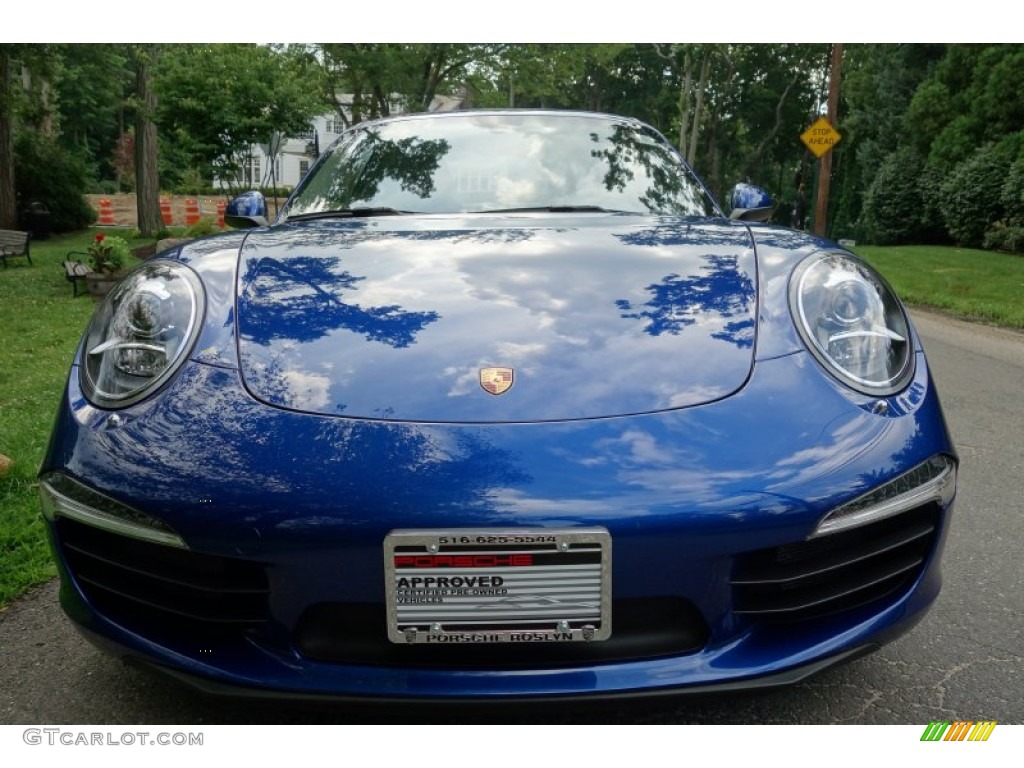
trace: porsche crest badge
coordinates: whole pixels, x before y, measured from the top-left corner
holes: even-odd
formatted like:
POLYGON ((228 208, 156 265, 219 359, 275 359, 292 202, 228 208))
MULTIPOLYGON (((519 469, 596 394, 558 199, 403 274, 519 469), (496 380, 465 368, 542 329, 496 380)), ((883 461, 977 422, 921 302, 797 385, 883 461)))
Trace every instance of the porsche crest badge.
POLYGON ((484 390, 493 395, 501 395, 507 391, 512 387, 514 378, 513 369, 506 367, 487 367, 479 370, 479 383, 484 390))

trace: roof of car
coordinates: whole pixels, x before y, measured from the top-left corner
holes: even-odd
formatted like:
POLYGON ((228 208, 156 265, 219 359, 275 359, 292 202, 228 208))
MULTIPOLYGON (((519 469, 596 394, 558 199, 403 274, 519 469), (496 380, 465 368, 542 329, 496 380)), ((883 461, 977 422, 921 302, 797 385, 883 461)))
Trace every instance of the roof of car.
POLYGON ((568 110, 544 108, 487 108, 485 109, 464 109, 440 112, 425 112, 405 113, 364 121, 352 126, 352 128, 368 126, 385 123, 432 118, 437 119, 456 119, 471 116, 493 116, 532 115, 556 117, 572 116, 622 122, 628 123, 639 126, 646 125, 636 118, 619 115, 581 110, 568 110))

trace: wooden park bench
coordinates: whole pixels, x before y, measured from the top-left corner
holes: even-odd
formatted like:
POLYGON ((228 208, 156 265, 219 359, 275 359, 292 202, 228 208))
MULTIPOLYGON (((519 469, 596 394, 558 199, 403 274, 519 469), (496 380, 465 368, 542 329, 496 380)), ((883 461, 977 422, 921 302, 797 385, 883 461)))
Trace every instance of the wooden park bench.
POLYGON ((86 285, 86 275, 91 271, 88 266, 81 261, 70 257, 78 255, 89 257, 87 253, 71 251, 66 254, 66 258, 62 263, 65 270, 65 275, 67 280, 72 283, 73 289, 73 296, 77 297, 78 288, 79 284, 86 285))
POLYGON ((29 250, 31 237, 31 233, 11 230, 6 230, 0 229, 0 260, 2 260, 4 268, 8 267, 7 260, 9 258, 25 256, 31 266, 32 262, 29 250))

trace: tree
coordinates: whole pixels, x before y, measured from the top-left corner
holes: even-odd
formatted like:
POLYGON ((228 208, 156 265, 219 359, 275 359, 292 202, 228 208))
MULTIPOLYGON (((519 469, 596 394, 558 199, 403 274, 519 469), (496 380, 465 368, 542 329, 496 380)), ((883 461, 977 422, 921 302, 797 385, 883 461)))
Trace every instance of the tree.
POLYGON ((77 222, 89 216, 82 196, 88 173, 78 155, 61 151, 59 144, 59 120, 56 116, 57 98, 53 83, 60 76, 62 45, 0 44, 0 227, 17 228, 19 195, 25 201, 39 199, 55 208, 68 212, 67 218, 61 217, 62 222, 77 222), (41 163, 37 169, 23 167, 26 161, 41 163), (47 160, 53 162, 60 170, 42 166, 47 160), (69 188, 68 179, 75 180, 76 188, 69 188))
POLYGON ((961 243, 982 244, 988 227, 1002 215, 1013 218, 999 203, 999 186, 1015 156, 1012 136, 1024 127, 1024 96, 1017 84, 1024 61, 1024 45, 966 45, 876 45, 850 46, 844 100, 848 113, 839 152, 846 161, 839 181, 841 218, 858 229, 861 236, 887 238, 899 231, 898 239, 935 242, 951 238, 961 243), (879 220, 905 212, 913 221, 879 226, 879 220), (896 195, 883 191, 883 177, 904 192, 896 195), (915 179, 898 180, 899 170, 916 169, 915 179), (910 210, 899 202, 918 201, 910 210), (908 162, 915 155, 924 163, 908 162), (986 143, 1001 147, 985 149, 986 143))
POLYGON ((342 44, 322 43, 303 49, 306 59, 318 72, 324 101, 332 106, 339 121, 346 127, 362 121, 390 115, 394 106, 413 112, 426 111, 438 93, 449 92, 460 86, 466 77, 471 64, 483 62, 492 46, 460 44, 393 44, 371 43, 342 44))
POLYGON ((31 83, 31 71, 49 72, 48 46, 20 44, 0 44, 0 228, 17 229, 17 195, 15 165, 15 147, 17 119, 31 122, 36 128, 40 128, 38 117, 45 111, 33 105, 23 86, 26 79, 31 83), (15 74, 21 75, 16 83, 15 74))
MULTIPOLYGON (((728 185, 739 180, 753 181, 771 190, 779 198, 796 194, 795 178, 804 152, 796 137, 806 127, 808 107, 818 103, 816 85, 820 80, 827 47, 820 45, 792 44, 766 45, 716 45, 704 47, 700 54, 707 54, 708 72, 703 90, 703 104, 698 119, 688 131, 688 160, 707 180, 713 192, 720 196, 728 185)), ((698 82, 693 101, 695 110, 701 90, 698 82)))
POLYGON ((929 164, 945 166, 947 170, 971 156, 980 144, 1020 130, 1024 125, 1024 95, 1019 87, 1019 75, 1024 63, 1024 45, 950 45, 945 48, 944 54, 916 89, 904 119, 905 128, 911 133, 918 149, 927 156, 929 164))
POLYGON ((155 120, 157 108, 157 98, 153 87, 152 74, 159 52, 157 44, 135 45, 132 51, 136 77, 135 100, 135 163, 137 218, 139 231, 143 237, 155 237, 163 229, 159 197, 160 188, 157 162, 158 152, 157 128, 155 120))
POLYGON ((14 160, 14 123, 13 119, 14 105, 12 45, 0 45, 0 228, 15 229, 17 224, 16 194, 14 160))
POLYGON ((668 51, 664 51, 661 46, 656 46, 658 53, 667 63, 669 67, 677 67, 680 54, 682 58, 681 83, 678 93, 678 149, 692 166, 696 157, 700 130, 704 116, 703 103, 708 84, 712 56, 715 54, 714 46, 670 45, 668 51), (700 61, 700 76, 695 79, 695 64, 700 61))
POLYGON ((62 146, 56 138, 32 131, 21 131, 16 139, 14 160, 16 187, 19 198, 25 203, 36 200, 43 201, 49 210, 52 230, 56 232, 72 231, 84 228, 95 220, 95 214, 84 199, 83 192, 88 182, 88 171, 83 157, 62 146))
POLYGON ((529 107, 556 107, 601 109, 603 100, 602 84, 607 81, 607 70, 610 63, 625 46, 604 44, 507 44, 480 47, 475 75, 472 82, 477 92, 477 101, 486 106, 529 107))
POLYGON ((307 58, 291 50, 276 50, 264 46, 245 44, 219 44, 215 45, 174 45, 164 49, 154 88, 159 94, 158 121, 187 155, 193 165, 226 180, 231 180, 238 171, 240 158, 247 157, 254 145, 268 142, 273 134, 296 135, 305 130, 314 116, 322 111, 318 81, 307 58))
POLYGON ((896 148, 903 114, 917 84, 922 76, 919 72, 915 78, 906 77, 907 67, 902 58, 902 51, 913 46, 873 45, 847 45, 844 52, 843 83, 840 104, 843 120, 839 127, 843 138, 836 152, 841 154, 841 173, 837 174, 832 187, 833 210, 829 215, 834 231, 853 233, 860 239, 866 238, 863 227, 862 212, 868 190, 881 165, 896 148))
POLYGON ((108 179, 117 176, 117 169, 112 163, 120 138, 131 132, 124 120, 135 89, 135 73, 130 48, 122 44, 67 44, 60 46, 61 64, 55 85, 61 144, 69 150, 82 155, 94 169, 99 178, 108 179))

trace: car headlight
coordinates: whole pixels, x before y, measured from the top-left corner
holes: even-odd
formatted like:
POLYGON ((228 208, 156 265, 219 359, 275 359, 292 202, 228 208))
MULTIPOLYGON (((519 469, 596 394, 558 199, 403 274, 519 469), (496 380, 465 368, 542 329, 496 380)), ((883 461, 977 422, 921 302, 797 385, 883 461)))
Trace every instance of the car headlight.
POLYGON ((155 261, 142 266, 114 288, 103 301, 86 330, 81 376, 82 389, 88 399, 99 407, 120 408, 135 403, 152 393, 171 377, 184 360, 198 335, 204 310, 204 293, 200 280, 191 269, 173 262, 155 261))
POLYGON ((902 390, 914 375, 914 359, 909 323, 903 308, 884 279, 864 262, 850 254, 830 252, 811 256, 799 265, 793 275, 790 287, 790 301, 797 328, 812 354, 834 375, 850 387, 865 394, 886 396, 902 390))

